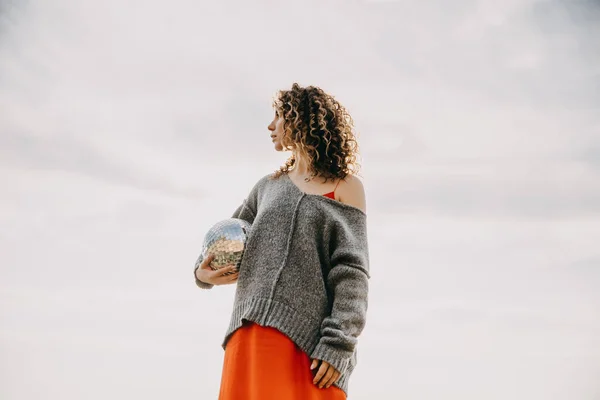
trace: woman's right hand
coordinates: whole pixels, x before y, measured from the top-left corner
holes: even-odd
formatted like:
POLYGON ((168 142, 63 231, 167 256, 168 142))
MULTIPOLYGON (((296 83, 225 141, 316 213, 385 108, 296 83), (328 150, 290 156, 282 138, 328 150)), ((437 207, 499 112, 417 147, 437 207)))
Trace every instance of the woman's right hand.
POLYGON ((209 264, 214 259, 214 255, 211 254, 205 258, 195 271, 196 278, 202 282, 214 285, 222 285, 233 284, 238 280, 239 274, 235 265, 231 265, 223 267, 217 270, 212 269, 209 264), (235 272, 228 275, 224 275, 229 272, 235 272))

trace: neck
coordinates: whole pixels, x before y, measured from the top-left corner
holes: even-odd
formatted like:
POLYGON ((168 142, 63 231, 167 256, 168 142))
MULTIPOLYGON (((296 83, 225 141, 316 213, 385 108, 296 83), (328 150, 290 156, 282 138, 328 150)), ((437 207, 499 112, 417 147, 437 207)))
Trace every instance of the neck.
POLYGON ((294 169, 296 173, 297 174, 301 176, 309 175, 310 173, 309 164, 305 158, 301 155, 298 153, 294 152, 295 162, 294 169))

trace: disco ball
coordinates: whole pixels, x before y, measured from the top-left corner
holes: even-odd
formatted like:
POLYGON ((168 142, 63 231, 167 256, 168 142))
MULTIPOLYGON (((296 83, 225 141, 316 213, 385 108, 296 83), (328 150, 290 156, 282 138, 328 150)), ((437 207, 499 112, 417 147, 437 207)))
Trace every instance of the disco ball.
MULTIPOLYGON (((245 250, 248 236, 251 230, 251 224, 243 219, 233 218, 228 218, 217 223, 209 229, 204 238, 201 256, 201 260, 212 254, 214 258, 209 265, 214 271, 229 265, 235 265, 238 270, 245 250)), ((235 273, 235 270, 225 274, 227 275, 235 273)))

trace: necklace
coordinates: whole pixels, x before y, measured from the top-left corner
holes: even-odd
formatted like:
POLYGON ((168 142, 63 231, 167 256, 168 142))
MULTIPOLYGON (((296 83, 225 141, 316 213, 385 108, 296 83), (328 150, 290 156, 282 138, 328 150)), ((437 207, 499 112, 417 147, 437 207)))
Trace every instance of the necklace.
POLYGON ((316 175, 315 173, 312 173, 310 177, 305 177, 304 180, 306 182, 308 182, 312 180, 316 175))

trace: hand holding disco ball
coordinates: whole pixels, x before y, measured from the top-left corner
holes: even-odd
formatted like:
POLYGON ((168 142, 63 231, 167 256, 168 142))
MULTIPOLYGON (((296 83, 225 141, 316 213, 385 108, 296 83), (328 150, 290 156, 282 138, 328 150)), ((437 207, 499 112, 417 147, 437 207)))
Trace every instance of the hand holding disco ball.
POLYGON ((244 220, 236 218, 229 218, 216 223, 205 235, 201 254, 196 263, 196 275, 198 279, 204 282, 214 284, 222 284, 231 283, 236 279, 246 246, 246 242, 251 230, 251 224, 244 220))
POLYGON ((201 261, 201 263, 196 265, 195 276, 200 281, 212 285, 223 285, 232 284, 237 281, 239 274, 234 264, 217 270, 215 270, 209 266, 210 262, 214 259, 214 255, 210 255, 201 261))

